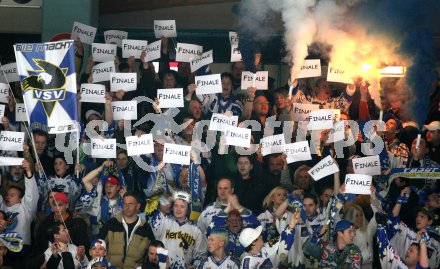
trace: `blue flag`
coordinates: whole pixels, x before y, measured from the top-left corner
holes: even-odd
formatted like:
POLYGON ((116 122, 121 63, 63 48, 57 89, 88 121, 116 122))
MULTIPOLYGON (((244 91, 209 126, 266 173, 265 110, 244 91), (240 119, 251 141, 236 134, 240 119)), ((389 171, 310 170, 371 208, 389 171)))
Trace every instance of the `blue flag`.
POLYGON ((18 72, 21 84, 26 110, 31 128, 41 130, 55 134, 76 131, 77 127, 77 92, 76 75, 74 57, 74 40, 66 40, 57 42, 16 44, 14 47, 18 72))

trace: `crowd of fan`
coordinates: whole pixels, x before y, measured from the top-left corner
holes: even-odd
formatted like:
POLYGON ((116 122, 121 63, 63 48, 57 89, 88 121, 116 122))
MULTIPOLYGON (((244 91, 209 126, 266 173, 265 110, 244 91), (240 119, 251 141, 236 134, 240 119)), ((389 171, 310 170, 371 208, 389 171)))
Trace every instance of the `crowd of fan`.
MULTIPOLYGON (((386 143, 381 155, 382 175, 374 177, 370 195, 354 195, 345 193, 344 177, 353 172, 352 160, 362 156, 361 144, 369 141, 363 132, 355 133, 346 125, 346 140, 354 137, 353 144, 344 148, 343 156, 336 155, 334 143, 328 143, 329 130, 323 130, 317 139, 305 134, 307 140, 315 139, 316 150, 311 160, 289 163, 282 153, 262 156, 261 151, 248 155, 240 155, 233 145, 225 148, 220 135, 205 129, 200 138, 194 132, 197 122, 210 119, 213 113, 226 113, 239 117, 239 121, 255 120, 262 126, 260 131, 252 130, 252 143, 258 144, 264 136, 284 133, 287 143, 297 142, 298 124, 293 125, 292 103, 317 104, 322 109, 341 109, 341 119, 362 122, 378 118, 379 111, 371 97, 368 84, 359 80, 350 85, 332 83, 323 78, 291 81, 283 87, 275 89, 275 81, 271 78, 268 91, 258 91, 254 88, 240 90, 241 72, 247 69, 243 62, 232 63, 230 70, 221 74, 222 94, 196 95, 195 75, 209 74, 209 66, 191 74, 188 63, 179 63, 177 72, 169 69, 168 39, 162 37, 162 54, 158 71, 151 63, 129 58, 125 62, 115 59, 118 72, 136 72, 138 76, 138 89, 132 92, 110 92, 107 84, 106 104, 78 103, 82 124, 80 142, 83 146, 94 137, 116 138, 118 143, 125 144, 125 136, 152 133, 155 138, 154 153, 129 158, 126 149, 118 149, 116 160, 95 159, 82 154, 80 164, 68 164, 64 154, 56 150, 55 137, 40 130, 33 130, 33 143, 28 140, 24 146, 22 166, 2 167, 0 229, 3 233, 17 232, 24 244, 21 252, 5 251, 6 243, 0 238, 0 260, 2 265, 17 268, 268 268, 424 268, 440 268, 440 233, 435 229, 440 223, 439 187, 435 179, 416 179, 398 178, 388 181, 387 176, 393 168, 415 167, 436 168, 440 160, 440 91, 433 85, 430 108, 426 108, 428 119, 424 126, 418 126, 400 115, 400 101, 383 99, 385 130, 376 132, 386 143), (123 120, 114 121, 110 105, 114 101, 146 96, 155 102, 138 104, 138 120, 149 113, 167 119, 167 110, 158 108, 156 99, 157 89, 184 88, 185 105, 173 120, 185 127, 179 133, 173 132, 165 121, 147 122, 132 128, 132 122, 123 120), (190 166, 162 163, 165 142, 193 146, 190 166), (327 155, 334 157, 341 171, 315 182, 307 171, 327 155), (213 149, 204 152, 201 142, 214 135, 217 142, 213 149), (416 148, 418 130, 423 130, 420 146, 416 148), (151 172, 141 168, 138 162, 144 162, 151 167, 151 172), (103 120, 94 126, 86 124, 94 120, 103 120), (273 120, 281 122, 280 126, 270 127, 273 120), (289 85, 293 92, 289 98, 289 85), (195 181, 201 188, 194 188, 195 181), (104 121, 109 127, 104 130, 104 121)), ((24 131, 25 125, 15 121, 15 104, 23 100, 19 83, 11 83, 12 94, 0 130, 24 131)), ((95 63, 90 56, 79 78, 78 84, 92 82, 91 70, 95 63)), ((80 67, 84 52, 83 45, 77 41, 76 59, 80 67)), ((16 153, 2 151, 1 156, 16 156, 16 153)), ((257 68, 263 66, 256 60, 257 68)))

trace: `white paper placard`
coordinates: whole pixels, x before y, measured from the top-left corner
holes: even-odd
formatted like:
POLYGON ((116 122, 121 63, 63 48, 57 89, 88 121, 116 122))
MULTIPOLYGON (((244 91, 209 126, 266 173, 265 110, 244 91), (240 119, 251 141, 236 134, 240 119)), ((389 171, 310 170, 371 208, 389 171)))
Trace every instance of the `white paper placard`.
POLYGON ((96 62, 104 62, 113 61, 115 58, 117 51, 117 46, 114 44, 109 44, 93 43, 92 46, 92 53, 93 61, 96 62))
POLYGON ((349 70, 346 69, 340 66, 335 66, 331 63, 329 63, 327 75, 327 81, 330 82, 337 82, 341 83, 352 84, 353 82, 352 76, 349 74, 349 70))
POLYGON ((122 90, 126 92, 129 91, 135 91, 137 88, 137 73, 111 73, 110 76, 110 88, 112 92, 116 92, 122 89, 122 90))
POLYGON ((154 151, 154 143, 152 134, 144 134, 139 137, 135 136, 132 136, 126 137, 127 155, 129 156, 133 156, 146 154, 155 152, 154 151))
POLYGON ((17 165, 22 166, 24 159, 25 158, 8 157, 0 157, 0 166, 15 166, 17 165))
POLYGON ((23 151, 24 136, 24 132, 5 131, 1 131, 0 134, 0 148, 1 150, 10 151, 23 151))
POLYGON ((221 93, 222 91, 221 75, 219 74, 211 74, 213 75, 196 76, 195 78, 196 90, 196 95, 221 93))
POLYGON ((122 40, 122 57, 124 58, 128 58, 132 56, 136 59, 140 59, 141 53, 147 49, 148 45, 148 41, 144 40, 137 40, 126 39, 122 40))
POLYGON ((230 116, 223 114, 217 113, 213 113, 211 117, 210 125, 209 126, 209 130, 216 131, 225 131, 228 126, 230 126, 237 127, 238 123, 238 116, 230 116))
POLYGON ((4 83, 0 83, 0 103, 6 103, 6 105, 9 101, 8 102, 9 92, 9 84, 4 83))
POLYGON ((190 58, 196 57, 203 53, 203 47, 198 45, 183 43, 177 43, 176 52, 176 61, 179 62, 190 62, 190 58))
POLYGON ((110 79, 110 74, 113 72, 115 72, 115 65, 113 60, 107 62, 95 65, 92 70, 93 83, 95 83, 105 81, 109 81, 110 79))
POLYGON ((4 104, 0 104, 0 120, 4 117, 5 113, 6 105, 4 104))
POLYGON ((176 107, 174 108, 184 107, 184 103, 183 88, 174 88, 172 89, 158 89, 157 92, 157 96, 159 103, 159 107, 162 108, 167 108, 176 107))
POLYGON ((13 63, 9 63, 1 66, 0 71, 0 82, 7 83, 15 82, 19 81, 18 71, 17 69, 17 65, 14 61, 13 63))
POLYGON ((213 50, 209 50, 211 51, 208 51, 199 56, 197 56, 190 58, 190 62, 191 72, 195 72, 196 71, 200 68, 211 63, 213 63, 213 50))
POLYGON ((270 136, 265 137, 260 140, 261 150, 262 155, 265 156, 271 154, 279 153, 283 152, 284 147, 285 143, 285 139, 284 134, 280 134, 276 135, 270 136))
POLYGON ((268 88, 268 71, 259 71, 254 74, 254 73, 247 71, 242 71, 241 89, 246 89, 250 87, 256 87, 258 91, 259 90, 267 90, 268 88))
POLYGON ((113 119, 116 120, 136 120, 137 118, 137 102, 135 101, 112 101, 111 104, 113 115, 113 119))
POLYGON ((339 121, 335 123, 334 124, 333 129, 331 129, 329 133, 329 137, 326 142, 329 143, 333 143, 345 139, 345 126, 346 122, 344 121, 339 121))
POLYGON ((242 58, 240 50, 238 48, 238 44, 236 45, 231 45, 231 57, 230 62, 237 62, 242 61, 242 58))
POLYGON ((332 129, 333 127, 333 117, 334 113, 332 109, 317 109, 319 110, 314 110, 309 113, 309 119, 308 130, 313 130, 332 129))
POLYGON ((17 103, 15 107, 15 113, 16 121, 19 122, 27 122, 28 120, 27 121, 26 109, 24 103, 17 103))
POLYGON ((371 156, 365 157, 352 159, 354 173, 374 176, 375 175, 381 175, 381 167, 379 155, 373 155, 375 156, 371 156))
POLYGON ((309 116, 308 118, 310 112, 315 110, 319 110, 319 105, 310 104, 292 103, 292 110, 294 118, 294 121, 307 121, 309 120, 309 116))
POLYGON ((176 24, 175 20, 154 20, 154 28, 155 38, 160 39, 162 36, 168 38, 173 37, 177 37, 176 24))
POLYGON ((176 144, 169 143, 165 143, 164 146, 163 162, 166 163, 178 164, 185 165, 189 165, 190 163, 190 158, 191 146, 180 145, 176 144))
POLYGON ((116 158, 116 139, 101 139, 97 138, 99 139, 91 139, 91 156, 94 158, 116 158))
MULTIPOLYGON (((161 40, 158 40, 148 45, 146 51, 146 57, 145 61, 150 62, 157 59, 161 57, 161 40)), ((157 73, 157 70, 156 71, 157 73)))
POLYGON ((370 195, 371 193, 371 188, 372 176, 368 175, 358 174, 347 174, 345 178, 345 193, 354 194, 370 195))
POLYGON ((244 147, 250 148, 251 138, 251 129, 236 127, 231 126, 227 126, 225 134, 226 141, 225 145, 230 145, 244 147))
POLYGON ((79 37, 81 42, 87 44, 91 45, 94 41, 96 34, 97 28, 84 24, 75 21, 72 30, 71 35, 71 39, 75 40, 79 37))
POLYGON ((239 43, 239 40, 237 32, 231 32, 230 30, 229 34, 229 38, 230 44, 231 46, 236 45, 240 44, 239 43))
POLYGON ((105 43, 108 44, 115 44, 119 47, 122 47, 122 40, 127 39, 128 37, 128 32, 116 30, 109 30, 104 32, 105 43))
POLYGON ((105 97, 106 90, 104 85, 98 84, 88 84, 84 83, 86 84, 81 84, 80 91, 81 97, 80 101, 84 103, 84 102, 97 103, 104 103, 106 102, 105 97))
POLYGON ((312 178, 316 181, 317 181, 322 178, 335 173, 339 171, 339 169, 334 159, 333 159, 330 155, 323 159, 312 168, 311 168, 308 172, 312 178))
POLYGON ((308 141, 300 141, 302 142, 298 142, 289 144, 285 144, 283 152, 285 153, 287 157, 286 159, 287 163, 291 163, 301 161, 311 160, 312 159, 310 151, 310 149, 308 141))
POLYGON ((300 67, 300 70, 296 78, 320 77, 318 76, 321 76, 321 64, 319 59, 311 59, 307 60, 304 60, 304 64, 300 67))
POLYGON ((361 151, 363 154, 368 156, 375 155, 372 148, 371 149, 372 143, 362 143, 361 146, 361 151))

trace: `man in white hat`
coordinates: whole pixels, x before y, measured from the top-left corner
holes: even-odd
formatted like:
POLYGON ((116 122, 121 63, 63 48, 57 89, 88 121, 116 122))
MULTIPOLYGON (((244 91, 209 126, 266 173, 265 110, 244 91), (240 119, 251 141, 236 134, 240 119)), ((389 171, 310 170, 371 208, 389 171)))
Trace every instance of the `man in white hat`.
POLYGON ((201 261, 207 256, 207 243, 206 238, 201 232, 199 228, 188 220, 188 215, 191 198, 190 194, 183 191, 176 191, 173 196, 174 200, 172 217, 166 217, 157 209, 149 219, 149 223, 156 238, 164 243, 165 248, 169 250, 170 266, 172 268, 194 268, 199 265, 201 261))
POLYGON ((427 130, 426 135, 426 139, 428 143, 429 153, 429 157, 434 161, 437 163, 440 163, 440 121, 433 121, 429 124, 424 126, 424 130, 427 130))
POLYGON ((287 257, 288 252, 292 245, 294 240, 294 229, 300 218, 300 212, 297 211, 288 225, 281 234, 279 241, 271 246, 264 242, 262 238, 262 226, 258 226, 257 228, 246 228, 241 232, 239 240, 246 252, 243 256, 240 268, 244 269, 257 268, 277 268, 280 262, 287 257))

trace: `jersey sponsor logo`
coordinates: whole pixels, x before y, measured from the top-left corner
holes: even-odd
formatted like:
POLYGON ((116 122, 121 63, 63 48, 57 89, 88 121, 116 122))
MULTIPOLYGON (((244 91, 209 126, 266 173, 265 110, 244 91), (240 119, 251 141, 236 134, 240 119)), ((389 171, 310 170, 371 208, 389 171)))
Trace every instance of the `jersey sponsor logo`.
POLYGON ((178 232, 171 232, 170 230, 166 230, 166 239, 173 239, 182 240, 182 242, 179 246, 186 249, 190 246, 188 245, 195 245, 195 240, 193 236, 185 232, 180 231, 178 232))

